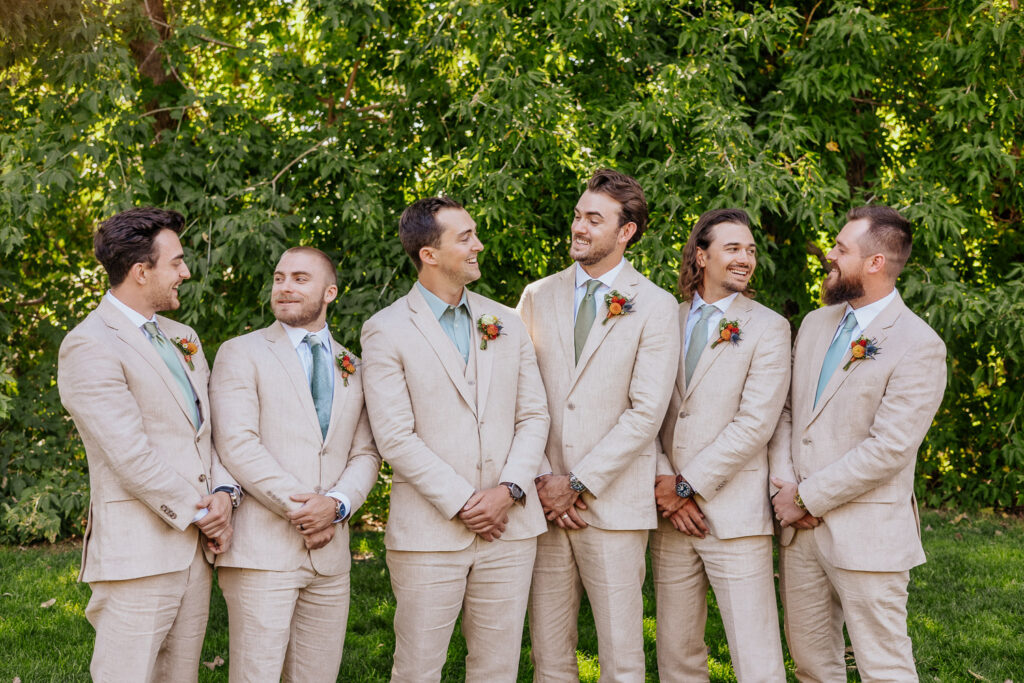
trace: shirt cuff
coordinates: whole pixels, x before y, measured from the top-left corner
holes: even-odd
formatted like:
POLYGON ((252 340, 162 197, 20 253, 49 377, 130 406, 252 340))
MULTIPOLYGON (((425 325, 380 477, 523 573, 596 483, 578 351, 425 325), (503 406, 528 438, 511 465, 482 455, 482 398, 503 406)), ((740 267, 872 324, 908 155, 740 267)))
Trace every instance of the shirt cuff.
POLYGON ((334 499, 340 502, 342 506, 339 515, 334 519, 334 523, 339 523, 350 517, 353 511, 350 500, 345 494, 333 490, 326 493, 325 495, 334 499))
POLYGON ((209 508, 200 508, 197 512, 193 518, 192 521, 193 524, 203 519, 209 512, 209 508))

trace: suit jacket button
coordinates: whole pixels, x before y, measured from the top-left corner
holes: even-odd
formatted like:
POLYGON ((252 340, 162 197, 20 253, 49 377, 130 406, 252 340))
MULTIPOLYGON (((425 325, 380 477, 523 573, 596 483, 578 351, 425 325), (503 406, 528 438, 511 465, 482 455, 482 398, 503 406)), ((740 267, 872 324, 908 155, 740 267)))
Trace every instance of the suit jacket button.
POLYGON ((205 482, 206 480, 206 476, 205 474, 201 474, 198 476, 198 480, 201 482, 205 482))
POLYGON ((686 418, 688 415, 689 414, 684 411, 680 411, 679 416, 679 418, 686 418))
POLYGON ((809 445, 812 443, 811 439, 807 438, 803 438, 801 442, 802 442, 803 445, 809 445))
POLYGON ((314 486, 314 492, 319 495, 322 491, 320 486, 316 486, 315 488, 314 486))
POLYGON ((573 410, 575 409, 575 405, 571 402, 567 404, 567 409, 569 410, 573 410))

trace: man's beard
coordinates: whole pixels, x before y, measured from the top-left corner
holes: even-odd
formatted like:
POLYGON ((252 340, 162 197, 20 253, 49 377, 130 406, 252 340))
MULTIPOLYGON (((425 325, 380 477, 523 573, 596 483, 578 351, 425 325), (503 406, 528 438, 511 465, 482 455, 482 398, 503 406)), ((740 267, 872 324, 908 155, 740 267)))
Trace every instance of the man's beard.
POLYGON ((822 294, 823 302, 827 305, 831 305, 844 303, 863 297, 865 292, 862 278, 858 276, 844 277, 838 268, 833 268, 831 272, 835 272, 837 276, 834 280, 830 280, 827 276, 823 283, 822 294))
POLYGON ((276 319, 283 323, 293 327, 303 327, 317 320, 325 308, 326 304, 319 300, 312 300, 302 304, 299 309, 291 312, 279 310, 277 305, 273 303, 271 307, 276 319))
POLYGON ((592 241, 589 250, 586 254, 577 257, 570 255, 574 260, 582 266, 591 266, 600 262, 614 252, 614 244, 604 245, 599 245, 592 241))

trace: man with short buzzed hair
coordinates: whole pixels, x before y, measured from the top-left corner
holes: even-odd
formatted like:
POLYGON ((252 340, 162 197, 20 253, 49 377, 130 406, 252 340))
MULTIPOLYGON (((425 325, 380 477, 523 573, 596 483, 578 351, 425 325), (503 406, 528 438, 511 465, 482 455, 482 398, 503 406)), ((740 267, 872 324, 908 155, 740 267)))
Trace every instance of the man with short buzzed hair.
POLYGON ((942 400, 946 381, 946 354, 943 342, 928 325, 906 307, 894 285, 911 252, 911 224, 895 210, 886 206, 866 206, 853 209, 827 256, 832 266, 823 284, 824 307, 805 316, 794 346, 791 394, 770 447, 774 510, 782 526, 779 571, 787 641, 801 681, 846 681, 843 625, 849 634, 860 676, 865 680, 917 681, 917 675, 906 622, 909 570, 925 561, 913 488, 917 451, 942 400))

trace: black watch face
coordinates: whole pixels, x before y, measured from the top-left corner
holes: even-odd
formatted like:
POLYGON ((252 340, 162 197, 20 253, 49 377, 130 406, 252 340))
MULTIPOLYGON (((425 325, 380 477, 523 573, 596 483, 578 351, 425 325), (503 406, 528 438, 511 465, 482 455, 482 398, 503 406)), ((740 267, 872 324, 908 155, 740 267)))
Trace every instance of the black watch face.
POLYGON ((693 496, 694 492, 691 486, 685 481, 681 481, 676 484, 676 492, 679 497, 684 498, 688 498, 693 496))

